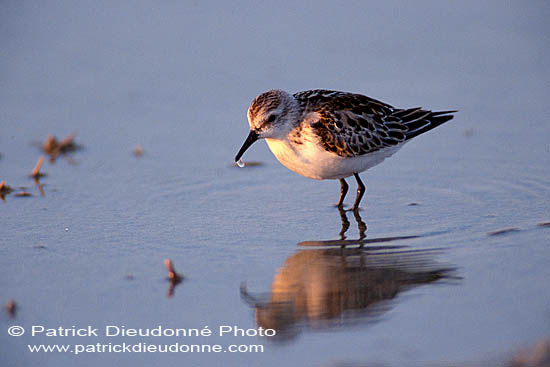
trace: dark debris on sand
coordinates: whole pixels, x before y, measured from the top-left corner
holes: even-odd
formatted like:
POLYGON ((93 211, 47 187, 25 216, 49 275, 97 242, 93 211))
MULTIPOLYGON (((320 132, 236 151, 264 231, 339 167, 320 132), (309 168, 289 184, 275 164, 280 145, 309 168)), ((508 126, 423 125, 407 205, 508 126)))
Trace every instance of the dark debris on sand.
POLYGON ((496 236, 513 233, 518 232, 521 230, 517 228, 504 228, 506 229, 496 230, 498 231, 489 232, 488 235, 492 236, 496 236))
POLYGON ((143 156, 144 152, 144 151, 141 145, 139 144, 137 144, 133 151, 134 156, 139 157, 143 156))
POLYGON ((48 135, 47 140, 43 143, 42 148, 43 151, 50 156, 50 161, 54 162, 58 155, 67 153, 76 150, 81 147, 74 142, 74 138, 76 137, 76 133, 72 133, 59 141, 52 135, 48 135))
POLYGON ((39 179, 45 175, 46 174, 41 173, 40 170, 44 160, 44 156, 41 156, 33 169, 30 176, 34 178, 37 183, 39 179))
POLYGON ((5 303, 4 308, 8 315, 13 318, 16 316, 17 309, 17 305, 13 299, 10 299, 5 303))
POLYGON ((12 188, 5 183, 6 182, 2 180, 1 182, 0 180, 0 194, 9 194, 12 190, 12 188))
POLYGON ((166 259, 165 258, 164 263, 168 271, 168 279, 170 282, 170 286, 167 295, 168 298, 172 297, 174 293, 175 287, 182 281, 184 277, 180 274, 175 271, 172 261, 170 259, 166 259))

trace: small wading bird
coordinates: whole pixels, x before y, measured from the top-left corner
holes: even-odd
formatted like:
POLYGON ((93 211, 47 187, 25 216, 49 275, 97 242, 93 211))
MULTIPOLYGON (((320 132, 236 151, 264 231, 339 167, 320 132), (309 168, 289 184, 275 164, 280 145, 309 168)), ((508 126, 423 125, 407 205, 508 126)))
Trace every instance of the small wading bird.
POLYGON ((314 179, 340 179, 341 191, 337 206, 342 207, 348 188, 345 178, 354 175, 358 186, 357 195, 352 209, 357 210, 366 189, 358 174, 378 164, 401 148, 409 140, 440 125, 453 118, 454 111, 444 111, 434 112, 420 108, 399 109, 363 95, 329 90, 310 90, 296 93, 292 95, 282 90, 271 90, 257 96, 250 105, 247 115, 251 131, 234 160, 238 162, 245 151, 258 139, 265 139, 271 151, 281 163, 289 169, 303 176, 314 179))

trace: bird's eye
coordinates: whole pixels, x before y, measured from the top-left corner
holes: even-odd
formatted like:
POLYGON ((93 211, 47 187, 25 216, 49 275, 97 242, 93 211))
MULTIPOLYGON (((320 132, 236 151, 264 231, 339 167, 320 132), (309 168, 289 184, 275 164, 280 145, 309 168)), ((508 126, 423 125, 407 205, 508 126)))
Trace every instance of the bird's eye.
POLYGON ((274 114, 270 115, 266 121, 269 123, 271 123, 275 120, 276 116, 277 115, 274 114))

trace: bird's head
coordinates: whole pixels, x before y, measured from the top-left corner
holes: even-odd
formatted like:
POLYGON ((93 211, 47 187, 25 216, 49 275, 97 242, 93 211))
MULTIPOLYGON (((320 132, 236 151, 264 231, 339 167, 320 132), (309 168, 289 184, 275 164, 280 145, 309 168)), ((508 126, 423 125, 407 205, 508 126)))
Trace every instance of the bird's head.
POLYGON ((235 162, 239 160, 243 154, 256 140, 266 138, 279 139, 285 136, 293 127, 295 122, 298 118, 299 112, 299 108, 298 103, 294 97, 285 91, 279 90, 270 90, 259 95, 253 100, 247 112, 247 116, 250 128, 248 137, 235 158, 235 162))

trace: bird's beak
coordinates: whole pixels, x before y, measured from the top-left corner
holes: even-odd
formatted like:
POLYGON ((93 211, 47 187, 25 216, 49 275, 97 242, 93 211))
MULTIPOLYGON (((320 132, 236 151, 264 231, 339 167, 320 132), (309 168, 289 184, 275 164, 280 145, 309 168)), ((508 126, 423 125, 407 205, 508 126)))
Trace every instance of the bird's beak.
POLYGON ((235 158, 236 163, 237 162, 248 148, 259 138, 258 133, 257 133, 253 130, 251 130, 247 138, 237 154, 235 158))

